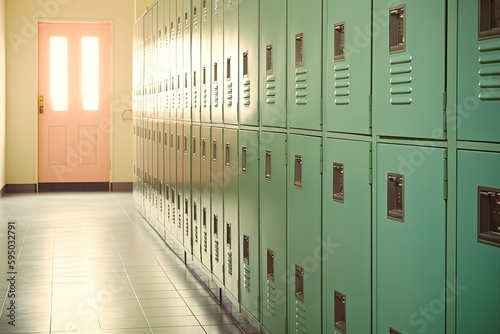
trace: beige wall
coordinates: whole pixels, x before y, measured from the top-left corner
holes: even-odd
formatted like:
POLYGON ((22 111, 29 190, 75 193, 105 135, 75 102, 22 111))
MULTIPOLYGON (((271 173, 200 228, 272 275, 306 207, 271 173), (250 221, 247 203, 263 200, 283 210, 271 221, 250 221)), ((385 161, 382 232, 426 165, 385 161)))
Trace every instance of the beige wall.
POLYGON ((140 17, 143 14, 147 7, 154 3, 154 0, 134 0, 135 4, 135 17, 136 19, 140 17))
POLYGON ((5 0, 0 0, 0 190, 6 185, 5 164, 6 155, 5 157, 6 145, 6 116, 5 109, 6 105, 5 100, 5 82, 6 76, 5 69, 5 0))
POLYGON ((132 121, 122 121, 120 112, 131 107, 132 42, 134 15, 134 0, 6 0, 6 9, 7 103, 7 134, 6 179, 7 184, 33 184, 38 182, 37 148, 38 144, 37 131, 38 124, 37 103, 37 38, 36 23, 41 20, 91 20, 112 22, 113 35, 112 40, 112 84, 111 119, 113 126, 111 141, 111 182, 132 182, 133 175, 132 154, 132 121))

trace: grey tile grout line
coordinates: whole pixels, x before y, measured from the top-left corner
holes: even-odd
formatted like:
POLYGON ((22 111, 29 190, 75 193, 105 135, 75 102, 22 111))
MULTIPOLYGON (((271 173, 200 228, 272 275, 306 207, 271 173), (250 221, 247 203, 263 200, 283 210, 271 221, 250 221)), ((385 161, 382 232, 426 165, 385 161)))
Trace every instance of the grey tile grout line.
MULTIPOLYGON (((7 288, 4 299, 2 304, 2 308, 0 310, 0 320, 2 320, 4 307, 5 307, 5 302, 6 304, 9 289, 7 288)), ((10 218, 9 218, 11 215, 15 207, 16 206, 12 206, 9 213, 7 215, 7 223, 9 222, 10 218)))
MULTIPOLYGON (((134 222, 135 221, 131 218, 123 207, 120 201, 117 199, 118 203, 136 230, 137 230, 143 241, 146 241, 146 240, 142 232, 138 228, 134 222)), ((156 256, 156 255, 152 250, 150 245, 146 242, 145 243, 148 248, 153 255, 156 261, 160 267, 162 271, 170 281, 170 278, 156 256)), ((206 333, 207 333, 204 327, 200 322, 189 306, 188 307, 189 310, 198 323, 201 329, 206 333)), ((172 282, 173 287, 174 287, 176 292, 179 293, 179 297, 185 302, 186 302, 182 296, 179 292, 176 285, 172 282)), ((171 256, 177 256, 168 245, 169 244, 164 243, 172 252, 171 256)), ((145 219, 141 215, 141 220, 149 225, 145 219)), ((201 281, 194 274, 193 276, 201 283, 201 281)), ((210 291, 202 284, 201 284, 205 290, 210 291)), ((135 206, 135 202, 132 198, 132 202, 135 206)), ((154 231, 157 237, 159 234, 155 231, 154 231)), ((149 325, 149 321, 147 319, 148 323, 149 325)), ((136 210, 135 208, 134 206, 134 210, 136 210)), ((140 302, 139 300, 139 304, 141 304, 140 302)), ((141 307, 142 310, 142 304, 141 307)))

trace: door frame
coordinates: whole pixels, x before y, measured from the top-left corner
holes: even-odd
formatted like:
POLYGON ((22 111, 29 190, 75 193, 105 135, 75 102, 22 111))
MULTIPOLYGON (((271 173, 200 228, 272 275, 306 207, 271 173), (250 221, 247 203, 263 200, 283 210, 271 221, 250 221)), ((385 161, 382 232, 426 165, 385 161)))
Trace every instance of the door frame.
POLYGON ((80 18, 76 19, 58 19, 52 18, 48 19, 42 18, 36 18, 36 35, 37 45, 35 62, 36 60, 36 76, 37 80, 36 91, 33 96, 33 100, 36 104, 34 108, 37 120, 36 119, 35 139, 36 137, 35 148, 35 159, 36 163, 35 170, 36 192, 39 192, 39 170, 40 166, 39 157, 39 113, 38 109, 39 77, 39 49, 38 45, 39 41, 39 23, 74 23, 99 24, 106 23, 110 25, 110 63, 109 74, 110 78, 109 83, 109 100, 108 104, 109 110, 109 118, 110 130, 108 135, 109 139, 109 188, 111 191, 111 186, 114 180, 113 176, 114 166, 113 152, 114 152, 113 132, 114 124, 114 71, 114 21, 109 19, 84 19, 80 18))

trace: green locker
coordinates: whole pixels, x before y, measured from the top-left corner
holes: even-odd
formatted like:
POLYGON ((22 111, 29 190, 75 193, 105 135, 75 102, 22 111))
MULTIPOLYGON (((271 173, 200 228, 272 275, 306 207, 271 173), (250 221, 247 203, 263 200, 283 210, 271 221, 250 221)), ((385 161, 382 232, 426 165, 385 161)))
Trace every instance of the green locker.
POLYGON ((192 193, 191 202, 192 229, 193 247, 193 255, 200 263, 202 259, 201 255, 202 239, 202 225, 201 227, 202 210, 201 193, 203 184, 201 178, 201 130, 199 125, 192 125, 191 144, 191 161, 192 165, 191 184, 191 189, 192 193))
POLYGON ((261 240, 260 249, 260 269, 262 320, 262 326, 264 333, 286 333, 287 323, 286 319, 287 313, 287 286, 289 275, 287 275, 287 250, 286 246, 287 224, 287 147, 286 134, 265 132, 260 133, 260 174, 259 179, 260 193, 260 215, 261 227, 260 236, 261 240))
POLYGON ((184 169, 184 157, 185 153, 184 138, 184 127, 183 123, 176 123, 177 130, 176 137, 176 152, 177 156, 176 161, 176 209, 177 216, 176 219, 176 234, 177 240, 182 246, 184 238, 183 236, 184 232, 184 188, 185 176, 188 171, 184 169))
POLYGON ((322 18, 322 0, 305 1, 295 0, 288 0, 288 98, 288 120, 291 128, 318 130, 321 128, 322 120, 322 18))
POLYGON ((259 78, 259 7, 260 1, 256 0, 252 1, 241 1, 239 4, 239 9, 242 14, 239 18, 239 55, 240 59, 239 74, 240 81, 239 94, 239 111, 241 124, 248 125, 257 125, 259 120, 258 110, 259 78))
POLYGON ((201 121, 200 107, 201 103, 201 45, 202 47, 201 40, 202 12, 201 5, 202 0, 192 0, 192 32, 191 49, 192 54, 191 59, 192 64, 191 94, 192 92, 191 101, 191 109, 192 121, 198 123, 201 121))
POLYGON ((174 121, 177 119, 178 108, 177 97, 177 82, 178 78, 177 71, 178 71, 177 58, 177 0, 170 0, 170 60, 169 58, 170 67, 170 119, 174 121))
POLYGON ((202 126, 201 131, 201 153, 201 183, 200 187, 201 193, 201 214, 200 218, 201 238, 201 251, 202 263, 207 271, 211 273, 212 248, 211 205, 211 169, 212 165, 211 152, 211 127, 202 126))
POLYGON ((224 177, 224 163, 223 158, 224 142, 223 129, 214 127, 212 129, 211 158, 212 162, 211 179, 211 218, 210 220, 212 225, 211 229, 212 249, 212 273, 217 284, 222 288, 224 285, 224 266, 225 256, 224 252, 226 248, 224 245, 225 238, 224 207, 224 192, 225 188, 224 177))
POLYGON ((263 126, 286 127, 287 59, 287 2, 286 0, 260 1, 260 65, 259 74, 261 101, 261 122, 263 126))
POLYGON ((212 61, 212 0, 202 0, 201 25, 201 61, 200 76, 201 94, 200 98, 201 110, 201 121, 204 123, 211 123, 211 103, 212 85, 211 87, 212 69, 213 66, 212 61))
POLYGON ((235 304, 239 304, 239 222, 238 185, 239 174, 238 171, 239 166, 238 155, 238 130, 225 128, 224 131, 224 144, 222 154, 224 166, 223 175, 224 218, 223 222, 224 236, 223 250, 224 256, 224 285, 228 296, 235 304))
POLYGON ((224 89, 223 100, 224 106, 223 111, 225 124, 237 125, 239 121, 239 112, 238 108, 239 94, 239 49, 238 39, 239 35, 238 24, 239 0, 223 0, 222 2, 224 10, 223 9, 224 28, 223 26, 224 40, 223 44, 224 46, 224 70, 223 75, 224 89))
POLYGON ((474 333, 500 333, 500 327, 497 312, 500 307, 500 288, 497 281, 500 276, 499 260, 500 256, 500 218, 500 180, 497 175, 500 165, 500 153, 486 152, 458 151, 458 207, 457 250, 457 281, 455 285, 450 284, 448 288, 451 293, 446 302, 457 302, 457 334, 474 333))
POLYGON ((177 185, 178 187, 177 178, 177 142, 178 144, 177 135, 177 125, 174 121, 170 121, 170 142, 169 140, 170 147, 170 201, 171 213, 170 226, 169 230, 174 239, 177 235, 177 198, 177 185))
POLYGON ((183 150, 183 199, 182 203, 183 217, 183 222, 182 226, 183 230, 183 244, 189 255, 192 254, 192 228, 191 205, 191 167, 192 169, 191 162, 191 124, 185 123, 183 131, 183 144, 182 142, 183 150))
POLYGON ((457 118, 458 140, 493 142, 500 142, 500 132, 498 126, 500 120, 499 110, 500 92, 499 68, 500 56, 500 1, 482 1, 458 0, 458 21, 458 93, 457 118))
POLYGON ((288 288, 288 328, 289 332, 308 333, 322 333, 322 293, 321 289, 322 273, 322 241, 321 224, 322 218, 321 191, 322 187, 321 168, 321 138, 298 135, 289 135, 288 178, 287 188, 288 200, 287 204, 288 212, 287 250, 288 258, 287 262, 288 288))
MULTIPOLYGON (((446 88, 446 21, 447 8, 445 0, 402 1, 374 0, 373 6, 373 70, 373 128, 376 135, 421 138, 442 139, 446 138, 445 128, 446 88)), ((360 39, 364 36, 361 31, 360 39)))
POLYGON ((362 334, 371 332, 371 263, 372 253, 371 236, 372 232, 371 219, 371 143, 367 142, 332 139, 327 139, 324 146, 323 225, 323 314, 326 333, 357 333, 362 334))
POLYGON ((224 4, 225 0, 212 0, 212 35, 211 39, 212 43, 212 81, 211 118, 213 124, 222 124, 223 122, 224 90, 224 83, 225 81, 223 76, 224 72, 224 4))
POLYGON ((361 30, 371 21, 371 0, 363 0, 355 6, 347 0, 325 2, 327 9, 327 18, 324 32, 327 34, 325 68, 327 73, 325 94, 326 98, 326 126, 328 131, 332 131, 345 133, 370 134, 371 130, 370 108, 371 88, 371 37, 361 30))
POLYGON ((185 0, 177 0, 177 4, 176 8, 177 12, 176 25, 176 34, 177 32, 176 41, 177 44, 176 49, 176 60, 175 64, 176 68, 176 96, 177 118, 178 121, 182 121, 184 118, 184 101, 185 103, 184 94, 185 81, 184 62, 187 66, 187 59, 184 58, 184 13, 184 4, 185 0))
POLYGON ((191 0, 184 0, 184 12, 182 21, 183 23, 183 75, 182 79, 183 85, 183 94, 182 98, 183 110, 183 117, 184 121, 191 121, 191 103, 192 75, 191 71, 192 67, 191 60, 192 62, 191 45, 191 35, 192 23, 191 0))
POLYGON ((258 131, 241 131, 239 135, 240 146, 239 155, 240 165, 238 169, 239 173, 239 212, 240 230, 239 234, 240 246, 240 279, 241 303, 242 307, 248 315, 258 322, 260 321, 260 288, 259 281, 260 277, 259 244, 259 139, 258 131))
POLYGON ((377 333, 388 333, 391 327, 396 333, 410 333, 423 332, 424 326, 427 333, 445 333, 445 310, 437 304, 445 290, 446 254, 446 209, 445 192, 446 150, 437 148, 383 144, 379 144, 377 160, 377 261, 377 333))

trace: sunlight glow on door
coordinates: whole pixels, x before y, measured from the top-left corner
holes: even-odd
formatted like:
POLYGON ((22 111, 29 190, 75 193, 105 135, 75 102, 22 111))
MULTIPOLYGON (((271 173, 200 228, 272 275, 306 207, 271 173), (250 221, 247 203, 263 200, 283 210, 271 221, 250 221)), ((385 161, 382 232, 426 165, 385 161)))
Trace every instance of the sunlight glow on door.
POLYGON ((99 41, 98 37, 82 37, 82 87, 83 109, 86 111, 97 111, 99 108, 99 41))
POLYGON ((68 43, 66 37, 50 37, 50 92, 52 103, 53 111, 68 111, 68 43))

